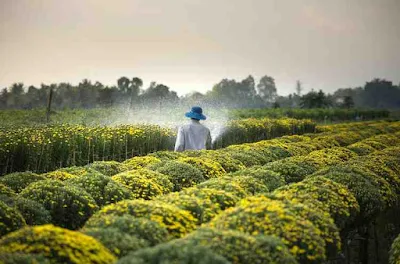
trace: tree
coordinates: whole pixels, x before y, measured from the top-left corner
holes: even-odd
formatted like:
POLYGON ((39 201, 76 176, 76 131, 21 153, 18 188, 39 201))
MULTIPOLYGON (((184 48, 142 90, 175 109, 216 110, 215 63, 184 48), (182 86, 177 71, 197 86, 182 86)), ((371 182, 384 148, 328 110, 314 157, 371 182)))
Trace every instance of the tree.
POLYGON ((299 96, 301 96, 301 93, 303 89, 302 86, 301 82, 298 80, 296 82, 296 94, 299 96))
POLYGON ((134 100, 138 98, 140 90, 143 84, 143 82, 140 78, 136 77, 134 77, 131 82, 130 89, 130 109, 134 108, 133 107, 134 100))
POLYGON ((127 93, 130 88, 130 80, 126 77, 121 77, 117 80, 117 84, 119 89, 121 93, 127 93))
POLYGON ((273 78, 266 75, 260 79, 258 86, 257 84, 257 89, 258 93, 265 102, 270 103, 274 102, 277 96, 277 88, 276 90, 275 82, 273 78))
POLYGON ((0 95, 0 109, 6 109, 8 106, 8 101, 9 93, 7 89, 8 88, 3 88, 0 95))
POLYGON ((331 101, 330 100, 321 89, 318 93, 313 90, 308 93, 302 96, 300 101, 300 106, 303 108, 323 108, 327 107, 331 105, 331 101))
POLYGON ((349 109, 354 107, 354 102, 352 97, 350 96, 345 96, 343 99, 342 107, 348 109, 349 109))

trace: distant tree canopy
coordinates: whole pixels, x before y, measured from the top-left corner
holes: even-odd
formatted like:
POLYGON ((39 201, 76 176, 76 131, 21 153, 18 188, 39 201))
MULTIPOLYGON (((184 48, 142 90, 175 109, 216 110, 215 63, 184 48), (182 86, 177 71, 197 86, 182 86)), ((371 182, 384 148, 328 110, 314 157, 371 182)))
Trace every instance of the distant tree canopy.
POLYGON ((53 93, 53 107, 58 108, 80 108, 109 107, 119 105, 125 105, 131 108, 144 105, 175 104, 179 103, 191 105, 198 104, 212 104, 218 106, 230 108, 247 108, 274 107, 291 108, 295 107, 310 108, 326 108, 330 107, 353 108, 400 108, 400 87, 395 85, 391 82, 383 79, 373 79, 362 87, 337 89, 333 94, 326 94, 321 90, 302 93, 303 89, 301 82, 296 82, 293 93, 287 96, 279 96, 274 78, 267 75, 261 77, 257 84, 253 76, 250 75, 239 82, 233 79, 223 79, 213 86, 211 90, 204 94, 197 92, 193 92, 184 96, 180 97, 166 85, 153 82, 147 88, 143 90, 143 80, 137 77, 120 77, 113 86, 106 86, 99 82, 93 82, 87 79, 82 80, 77 86, 67 83, 52 84, 48 85, 43 84, 39 87, 31 86, 26 87, 23 83, 14 83, 8 88, 0 89, 0 109, 17 108, 27 109, 36 108, 44 108, 51 89, 53 93))

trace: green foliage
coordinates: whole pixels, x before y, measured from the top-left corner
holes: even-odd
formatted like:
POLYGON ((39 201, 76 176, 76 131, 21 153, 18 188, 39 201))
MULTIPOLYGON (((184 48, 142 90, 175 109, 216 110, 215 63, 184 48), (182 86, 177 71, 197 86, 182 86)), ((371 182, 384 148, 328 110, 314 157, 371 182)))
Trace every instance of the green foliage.
POLYGON ((39 225, 51 223, 51 216, 49 211, 45 209, 43 205, 36 201, 17 196, 15 197, 0 197, 0 199, 4 202, 9 206, 16 208, 26 221, 27 225, 39 225))
POLYGON ((146 156, 134 157, 127 160, 122 163, 128 168, 126 169, 131 170, 144 168, 150 165, 156 164, 161 162, 162 161, 158 158, 153 156, 148 155, 146 156))
POLYGON ((227 173, 237 171, 241 169, 244 169, 245 167, 241 161, 235 159, 229 155, 228 155, 222 151, 207 151, 207 152, 202 155, 202 156, 210 159, 215 161, 219 163, 227 173))
POLYGON ((251 236, 241 232, 229 230, 220 230, 209 228, 200 228, 186 237, 180 240, 182 244, 201 245, 207 247, 213 252, 218 254, 224 257, 232 263, 242 264, 251 263, 297 263, 294 257, 290 254, 288 249, 281 240, 273 236, 251 236))
POLYGON ((400 235, 398 235, 396 239, 393 242, 391 246, 390 253, 390 258, 389 263, 392 264, 399 264, 400 262, 400 235))
POLYGON ((16 230, 17 230, 22 227, 26 224, 24 219, 17 209, 9 206, 5 203, 1 201, 0 202, 0 237, 4 236, 4 235, 16 230))
POLYGON ((177 161, 168 161, 164 163, 153 164, 155 165, 150 166, 151 169, 168 176, 170 180, 174 185, 174 191, 179 191, 186 187, 190 187, 201 182, 206 181, 202 174, 200 170, 186 163, 181 162, 177 161))
POLYGON ((46 258, 39 254, 18 253, 0 253, 0 263, 5 264, 51 264, 50 260, 46 259, 46 258))
POLYGON ((252 195, 267 193, 270 191, 266 185, 260 180, 251 176, 236 176, 232 177, 226 176, 223 178, 233 183, 237 183, 244 190, 249 194, 252 195))
POLYGON ((120 232, 142 239, 148 242, 152 246, 168 241, 173 238, 169 234, 167 229, 159 223, 142 217, 134 217, 130 215, 121 215, 121 216, 110 214, 112 215, 101 215, 97 214, 90 218, 86 223, 83 230, 90 229, 116 229, 120 232))
POLYGON ((142 217, 147 218, 160 224, 161 226, 166 228, 173 237, 180 237, 195 229, 196 220, 190 213, 175 206, 158 201, 132 200, 124 200, 126 201, 121 201, 115 204, 109 205, 100 210, 94 217, 102 217, 108 215, 130 215, 136 217, 142 217))
POLYGON ((98 174, 97 175, 101 174, 102 175, 101 173, 94 169, 89 167, 85 167, 71 166, 73 167, 69 167, 58 169, 58 171, 65 172, 77 176, 85 176, 89 174, 92 175, 98 174))
POLYGON ((112 176, 121 172, 125 171, 129 169, 127 165, 116 161, 96 161, 87 166, 87 167, 91 168, 107 176, 112 176))
POLYGON ((221 190, 216 189, 204 188, 190 187, 192 188, 187 188, 181 191, 180 193, 187 195, 196 197, 200 199, 205 199, 209 200, 214 204, 218 204, 219 208, 222 210, 224 210, 230 207, 232 207, 241 199, 231 193, 221 190))
POLYGON ((266 168, 262 166, 252 166, 254 167, 247 168, 243 170, 241 170, 231 174, 229 175, 236 176, 250 176, 260 181, 271 191, 275 190, 277 188, 286 184, 284 177, 280 174, 266 168))
POLYGON ((352 144, 346 147, 350 150, 354 152, 358 155, 362 156, 367 155, 377 150, 375 149, 369 145, 366 144, 362 142, 359 142, 352 144))
POLYGON ((173 190, 173 185, 167 176, 163 174, 153 171, 146 169, 139 169, 121 173, 114 176, 111 178, 115 181, 122 184, 132 191, 133 198, 141 198, 147 200, 159 195, 168 193, 173 190))
POLYGON ((107 228, 105 229, 85 229, 84 233, 94 238, 98 241, 102 243, 105 247, 109 249, 111 253, 120 258, 126 255, 131 252, 144 248, 148 247, 149 245, 147 241, 125 233, 121 232, 115 228, 107 228))
POLYGON ((170 204, 174 205, 182 209, 190 212, 197 220, 197 224, 205 223, 209 221, 214 217, 215 217, 220 210, 218 203, 214 204, 210 199, 204 198, 199 198, 195 196, 188 195, 180 192, 175 192, 160 197, 159 196, 157 200, 170 204))
POLYGON ((13 190, 18 193, 22 191, 25 188, 32 183, 43 180, 47 179, 44 177, 28 171, 29 172, 17 172, 6 175, 0 178, 0 183, 1 183, 9 187, 13 190))
POLYGON ((44 226, 27 227, 23 228, 4 237, 0 241, 0 252, 9 253, 28 253, 40 254, 49 259, 51 263, 88 263, 105 264, 114 263, 116 260, 114 256, 100 243, 93 238, 76 231, 72 231, 51 225, 42 225, 44 226))
POLYGON ((178 161, 183 162, 189 164, 193 166, 201 171, 203 176, 205 179, 216 178, 221 177, 226 173, 222 166, 219 163, 208 158, 200 157, 202 158, 191 157, 188 157, 184 158, 179 158, 178 161))
POLYGON ((66 183, 71 184, 84 190, 94 199, 99 207, 126 199, 132 198, 131 192, 121 184, 112 180, 110 177, 105 176, 101 174, 87 174, 82 176, 68 180, 66 183))
POLYGON ((182 245, 181 243, 171 242, 170 243, 162 244, 152 248, 146 248, 130 254, 123 258, 118 261, 118 264, 178 264, 230 264, 227 260, 221 256, 214 253, 206 247, 189 245, 182 245))
POLYGON ((21 192, 21 196, 35 201, 43 205, 45 209, 49 211, 51 215, 53 224, 70 229, 76 229, 81 227, 86 221, 98 208, 95 201, 87 192, 82 189, 69 184, 53 180, 44 180, 32 184, 21 192))
POLYGON ((244 199, 237 206, 226 210, 210 222, 210 226, 220 229, 230 229, 242 231, 252 235, 256 235, 260 234, 277 236, 281 238, 283 242, 287 245, 291 253, 302 263, 319 263, 326 258, 325 251, 325 242, 320 235, 321 231, 316 227, 309 220, 305 219, 297 214, 283 202, 267 198, 262 196, 244 199))
POLYGON ((1 183, 0 184, 0 197, 4 196, 7 197, 12 197, 16 196, 16 194, 12 189, 1 183))
POLYGON ((180 152, 166 151, 156 151, 158 152, 151 153, 146 156, 155 157, 161 160, 174 160, 180 158, 178 157, 182 157, 186 156, 184 154, 180 152))
POLYGON ((276 161, 268 164, 264 166, 265 169, 273 171, 280 174, 280 175, 284 177, 284 178, 287 183, 298 182, 304 179, 306 175, 307 175, 313 172, 308 168, 304 168, 304 166, 301 166, 296 163, 289 160, 284 159, 282 160, 276 161))

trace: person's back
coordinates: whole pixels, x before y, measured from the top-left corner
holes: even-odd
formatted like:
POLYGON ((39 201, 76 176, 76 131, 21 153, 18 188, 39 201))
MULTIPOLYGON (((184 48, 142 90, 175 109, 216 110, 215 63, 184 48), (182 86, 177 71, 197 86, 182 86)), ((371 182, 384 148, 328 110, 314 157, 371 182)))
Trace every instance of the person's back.
POLYGON ((184 114, 191 119, 190 123, 179 128, 176 142, 175 147, 175 151, 194 150, 199 150, 206 149, 211 147, 211 139, 210 130, 202 124, 201 125, 199 120, 205 120, 206 118, 202 113, 202 109, 199 107, 193 107, 191 112, 184 114))

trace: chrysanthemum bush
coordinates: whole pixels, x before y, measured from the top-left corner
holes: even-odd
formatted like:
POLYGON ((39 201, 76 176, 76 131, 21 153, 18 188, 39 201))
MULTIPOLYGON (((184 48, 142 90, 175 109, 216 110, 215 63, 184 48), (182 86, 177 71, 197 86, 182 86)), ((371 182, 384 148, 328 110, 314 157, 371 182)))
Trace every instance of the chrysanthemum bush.
POLYGON ((209 221, 217 215, 221 210, 218 203, 214 203, 209 199, 205 198, 201 198, 191 195, 186 194, 181 192, 175 192, 167 195, 161 196, 156 199, 160 201, 173 205, 174 205, 182 209, 190 212, 197 220, 197 224, 205 223, 209 221))
POLYGON ((208 248, 202 246, 188 245, 184 245, 181 243, 174 242, 170 242, 156 246, 157 247, 147 248, 134 252, 119 260, 117 264, 156 264, 160 263, 167 264, 207 264, 211 263, 216 264, 229 264, 230 262, 223 257, 216 254, 208 248))
POLYGON ((167 175, 174 186, 174 191, 179 191, 186 187, 190 187, 199 183, 205 181, 201 171, 193 166, 183 162, 175 161, 168 161, 164 163, 158 163, 151 166, 149 168, 160 173, 167 175))
POLYGON ((291 160, 289 159, 283 159, 268 164, 264 166, 265 169, 273 171, 280 174, 280 175, 284 177, 285 182, 290 183, 294 182, 298 182, 304 179, 306 175, 312 173, 312 167, 307 167, 305 166, 306 164, 301 165, 296 162, 291 162, 291 160))
POLYGON ((16 253, 15 253, 0 253, 0 263, 5 264, 51 264, 50 260, 39 254, 16 253))
POLYGON ((96 161, 86 166, 100 172, 101 173, 107 176, 112 176, 116 174, 120 173, 129 169, 129 167, 125 164, 115 161, 96 161))
POLYGON ((84 230, 84 234, 85 234, 94 238, 110 250, 110 252, 119 258, 124 256, 131 252, 133 252, 142 248, 145 248, 149 246, 149 244, 146 240, 138 238, 138 237, 124 233, 115 228, 99 229, 101 228, 93 228, 84 230))
POLYGON ((32 183, 43 180, 47 179, 46 178, 35 173, 31 172, 27 171, 29 172, 17 172, 6 175, 0 178, 0 183, 1 183, 9 187, 18 193, 22 191, 25 188, 32 183))
POLYGON ((128 170, 132 170, 137 169, 144 168, 150 165, 156 164, 161 162, 162 161, 158 158, 153 156, 148 155, 146 156, 134 157, 127 160, 122 163, 127 167, 128 170))
POLYGON ((0 184, 0 196, 11 197, 18 195, 12 190, 12 189, 5 185, 1 183, 0 184))
POLYGON ((206 181, 197 185, 196 184, 196 188, 200 188, 200 189, 204 188, 222 190, 232 194, 233 195, 238 197, 243 198, 249 195, 249 194, 245 189, 241 187, 239 183, 230 181, 230 178, 222 177, 224 178, 212 179, 206 181))
POLYGON ((274 236, 265 236, 261 235, 257 236, 252 236, 242 232, 231 230, 221 230, 204 227, 197 230, 184 238, 180 239, 174 242, 183 245, 199 245, 204 246, 211 250, 211 251, 224 257, 232 263, 238 264, 255 263, 297 263, 295 259, 281 239, 274 236))
POLYGON ((203 154, 202 157, 205 157, 215 161, 219 163, 227 173, 237 171, 245 168, 244 164, 240 161, 236 159, 235 159, 227 153, 222 150, 216 150, 212 151, 208 151, 203 154))
POLYGON ((278 189, 273 193, 275 197, 290 201, 294 203, 301 203, 312 207, 316 207, 330 214, 339 228, 344 228, 346 224, 351 223, 360 210, 358 203, 352 192, 349 191, 346 186, 335 182, 326 178, 320 176, 305 179, 301 182, 295 184, 287 185, 278 189))
POLYGON ((149 157, 154 157, 164 161, 167 160, 174 160, 180 157, 184 157, 185 155, 181 152, 163 151, 156 151, 158 152, 151 153, 146 156, 149 157))
POLYGON ((217 204, 221 210, 224 210, 230 207, 233 207, 240 199, 240 198, 232 193, 223 190, 207 188, 197 188, 197 186, 195 187, 187 188, 181 191, 180 193, 196 197, 200 199, 209 199, 212 203, 217 204))
POLYGON ((234 177, 227 176, 223 177, 224 180, 229 181, 230 181, 237 184, 244 190, 249 194, 252 195, 267 193, 270 191, 268 187, 259 179, 251 176, 243 176, 237 175, 239 176, 232 176, 234 177))
POLYGON ((271 191, 275 190, 277 188, 286 184, 284 176, 280 174, 266 168, 262 166, 255 166, 229 174, 232 176, 250 176, 260 181, 271 191))
POLYGON ((51 263, 94 263, 98 264, 105 263, 114 263, 117 259, 102 244, 93 238, 76 231, 72 231, 51 225, 42 225, 44 226, 26 227, 7 235, 0 240, 0 252, 9 253, 18 253, 39 254, 50 260, 51 263))
POLYGON ((21 196, 35 201, 43 205, 45 209, 49 211, 51 215, 53 224, 70 229, 76 229, 82 226, 86 221, 98 208, 95 200, 84 190, 78 187, 58 181, 52 180, 44 180, 32 184, 21 192, 21 196))
POLYGON ((82 230, 83 231, 93 229, 99 229, 103 230, 108 229, 115 229, 120 232, 128 234, 147 241, 150 246, 153 246, 170 240, 173 238, 168 232, 165 226, 156 221, 153 221, 147 218, 142 217, 138 217, 132 216, 128 214, 122 215, 95 215, 88 220, 82 230))
POLYGON ((82 189, 86 191, 96 202, 99 207, 126 199, 129 199, 133 197, 131 191, 121 184, 112 180, 110 177, 100 174, 87 174, 82 176, 68 180, 67 183, 73 185, 82 189))
POLYGON ((160 224, 161 226, 166 228, 171 236, 176 237, 180 237, 194 230, 196 226, 196 220, 189 212, 172 205, 158 201, 132 200, 124 200, 115 204, 109 205, 100 210, 94 217, 102 217, 108 215, 130 215, 136 217, 142 217, 147 218, 160 224))
POLYGON ((25 220, 16 208, 9 206, 5 203, 1 201, 0 202, 0 237, 4 236, 4 235, 16 230, 17 230, 27 224, 26 223, 25 220))
POLYGON ((173 185, 166 175, 153 171, 145 169, 139 169, 125 172, 118 174, 112 177, 113 180, 127 187, 132 193, 132 197, 137 199, 140 198, 148 200, 159 195, 165 194, 171 192, 173 189, 173 185))
POLYGON ((394 197, 389 185, 385 180, 378 177, 372 173, 360 168, 344 164, 342 165, 338 165, 323 169, 310 176, 311 177, 318 176, 322 176, 345 186, 353 193, 360 205, 361 217, 369 218, 375 215, 380 211, 387 206, 388 199, 392 200, 394 197), (382 187, 378 184, 382 182, 382 187), (390 196, 385 197, 386 193, 390 196))
POLYGON ((390 252, 390 256, 389 263, 392 264, 400 264, 400 235, 398 235, 396 239, 393 242, 391 246, 390 252))
POLYGON ((84 176, 88 174, 101 174, 100 172, 92 168, 85 166, 71 166, 73 167, 69 167, 58 169, 58 171, 65 172, 77 176, 84 176))
POLYGON ((43 205, 36 201, 24 198, 17 196, 11 197, 1 196, 0 201, 2 201, 9 206, 16 208, 26 221, 27 225, 39 225, 51 223, 51 216, 49 211, 45 209, 43 205))
POLYGON ((41 175, 49 179, 64 181, 67 180, 74 178, 77 178, 78 176, 67 172, 65 171, 58 170, 54 171, 43 174, 41 175))
POLYGON ((270 199, 264 196, 259 196, 242 200, 237 206, 226 210, 210 222, 210 226, 220 229, 231 229, 245 232, 251 235, 256 235, 261 234, 278 236, 288 247, 290 252, 295 256, 297 260, 303 263, 319 263, 325 260, 326 256, 325 247, 325 240, 320 236, 321 232, 313 223, 290 210, 284 202, 270 199))
POLYGON ((346 147, 350 150, 361 156, 367 155, 372 153, 377 150, 371 146, 366 144, 362 142, 359 142, 352 144, 346 147))
POLYGON ((178 161, 186 163, 191 165, 198 169, 202 172, 202 174, 205 179, 216 178, 222 177, 226 172, 223 167, 219 163, 208 158, 201 157, 188 157, 184 158, 179 158, 178 161))

